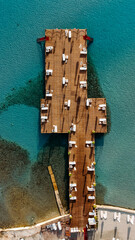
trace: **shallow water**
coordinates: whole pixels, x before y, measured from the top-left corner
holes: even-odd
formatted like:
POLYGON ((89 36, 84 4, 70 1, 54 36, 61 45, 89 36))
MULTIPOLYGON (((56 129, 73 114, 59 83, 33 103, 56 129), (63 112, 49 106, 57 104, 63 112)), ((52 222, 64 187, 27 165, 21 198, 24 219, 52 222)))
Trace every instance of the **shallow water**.
POLYGON ((1 18, 0 25, 2 36, 0 40, 1 68, 0 85, 2 89, 0 97, 2 109, 0 117, 0 134, 2 138, 8 140, 1 145, 2 154, 0 159, 1 163, 6 160, 5 167, 1 169, 0 186, 1 213, 0 218, 0 226, 9 225, 31 224, 58 214, 58 210, 56 205, 53 191, 46 165, 51 164, 55 173, 63 204, 67 208, 68 204, 67 199, 68 199, 66 190, 68 185, 67 166, 67 136, 58 136, 57 140, 60 145, 57 145, 53 136, 40 134, 39 113, 39 103, 44 94, 44 46, 41 46, 36 43, 36 38, 44 35, 44 28, 87 28, 88 34, 94 38, 93 44, 89 46, 88 53, 90 61, 88 79, 89 82, 88 93, 90 97, 105 96, 109 107, 109 133, 104 137, 99 135, 96 139, 96 152, 97 198, 98 202, 126 207, 135 208, 135 163, 134 159, 135 153, 134 143, 135 137, 135 128, 134 124, 135 112, 134 107, 135 103, 134 96, 135 83, 134 79, 135 73, 135 20, 134 16, 135 10, 135 2, 132 0, 107 0, 67 1, 45 0, 38 1, 19 0, 15 1, 11 0, 6 1, 2 0, 1 3, 0 14, 1 18), (25 154, 23 161, 21 157, 23 150, 25 154), (20 146, 13 145, 9 142, 14 142, 20 146), (22 195, 24 198, 23 206, 21 201, 22 195), (17 208, 13 205, 16 201, 17 208), (61 172, 59 165, 63 167, 61 172), (3 181, 4 177, 6 177, 6 181, 3 181))
POLYGON ((68 171, 66 171, 68 167, 67 142, 67 135, 59 136, 51 135, 45 145, 38 154, 36 162, 30 161, 27 151, 23 149, 15 144, 7 141, 1 140, 0 143, 0 194, 1 203, 0 206, 1 212, 0 223, 1 227, 13 226, 28 225, 54 217, 59 215, 56 202, 52 184, 48 171, 47 166, 51 165, 59 188, 63 206, 67 211, 68 201, 68 171))

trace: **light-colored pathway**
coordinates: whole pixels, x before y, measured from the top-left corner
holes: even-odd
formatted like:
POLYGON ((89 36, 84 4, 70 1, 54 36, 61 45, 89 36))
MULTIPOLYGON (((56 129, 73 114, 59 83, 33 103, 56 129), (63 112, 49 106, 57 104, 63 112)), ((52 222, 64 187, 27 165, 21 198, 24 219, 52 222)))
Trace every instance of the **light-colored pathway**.
MULTIPOLYGON (((89 233, 88 240, 112 240, 115 235, 116 239, 123 240, 135 240, 135 210, 131 210, 122 208, 107 206, 98 206, 98 217, 99 219, 98 228, 97 232, 89 233), (116 221, 114 221, 114 212, 119 212, 121 213, 120 222, 116 221), (132 223, 127 223, 127 215, 129 215, 134 216, 134 225, 130 224, 132 223), (101 211, 107 211, 107 219, 101 219, 101 211)), ((16 231, 4 231, 0 232, 0 239, 3 240, 21 240, 22 237, 26 240, 56 240, 63 239, 64 237, 64 233, 63 231, 60 235, 60 232, 41 232, 41 228, 39 225, 38 227, 16 231)), ((81 233, 77 235, 72 235, 72 239, 83 240, 83 234, 81 233)))

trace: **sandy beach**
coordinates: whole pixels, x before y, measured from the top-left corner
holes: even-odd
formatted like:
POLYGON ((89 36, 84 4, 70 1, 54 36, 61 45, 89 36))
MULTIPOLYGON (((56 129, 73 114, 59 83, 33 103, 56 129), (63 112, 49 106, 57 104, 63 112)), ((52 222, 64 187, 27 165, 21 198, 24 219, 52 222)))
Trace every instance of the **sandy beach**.
MULTIPOLYGON (((116 238, 114 239, 125 240, 135 240, 135 225, 130 223, 127 223, 127 215, 134 216, 134 221, 135 219, 135 211, 133 210, 126 209, 117 207, 97 205, 98 213, 98 228, 96 232, 94 231, 88 232, 88 239, 91 240, 100 240, 98 239, 106 240, 112 240, 114 236, 116 238), (116 220, 114 220, 114 212, 119 213, 120 211, 120 223, 116 220), (107 219, 101 219, 101 210, 104 214, 106 210, 107 212, 107 219)), ((55 240, 66 239, 64 235, 65 235, 65 228, 61 231, 44 231, 40 229, 51 223, 61 221, 65 218, 69 217, 70 216, 66 215, 63 217, 60 216, 58 217, 50 220, 36 225, 35 226, 22 228, 10 229, 1 230, 0 235, 0 239, 3 240, 47 240, 47 239, 51 240, 55 240)), ((78 234, 73 234, 71 235, 71 239, 83 240, 83 234, 82 232, 78 234)))
POLYGON ((123 240, 135 240, 135 225, 130 224, 132 223, 127 223, 127 215, 134 215, 134 219, 135 217, 135 211, 133 210, 126 209, 117 207, 108 206, 104 206, 100 205, 102 206, 98 206, 98 218, 99 222, 98 225, 98 229, 95 235, 96 235, 95 238, 97 240, 101 239, 108 240, 113 238, 114 236, 116 239, 123 240), (114 212, 121 213, 120 221, 119 223, 116 219, 114 222, 114 212), (107 219, 101 219, 101 211, 107 211, 107 219))

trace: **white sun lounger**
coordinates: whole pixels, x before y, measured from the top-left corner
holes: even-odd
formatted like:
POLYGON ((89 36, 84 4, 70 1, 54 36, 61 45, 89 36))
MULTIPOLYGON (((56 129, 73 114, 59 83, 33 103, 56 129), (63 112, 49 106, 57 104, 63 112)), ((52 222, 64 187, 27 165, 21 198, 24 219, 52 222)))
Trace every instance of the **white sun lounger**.
POLYGON ((133 226, 134 222, 134 215, 127 215, 127 223, 131 223, 133 226))
POLYGON ((88 224, 91 225, 96 225, 96 223, 95 218, 88 218, 88 224))
POLYGON ((94 200, 95 198, 95 196, 88 196, 88 200, 94 200))
POLYGON ((53 226, 53 230, 56 231, 57 229, 57 227, 55 223, 53 223, 52 226, 53 226))
POLYGON ((116 221, 120 222, 121 214, 120 212, 116 213, 118 212, 114 212, 114 220, 118 220, 116 221))
POLYGON ((87 171, 90 172, 94 172, 96 170, 94 169, 96 168, 87 166, 87 171))
POLYGON ((86 48, 83 48, 81 52, 80 50, 80 54, 83 55, 87 55, 87 51, 86 48))
POLYGON ((71 201, 74 200, 78 199, 76 198, 78 197, 74 196, 70 198, 71 201))
POLYGON ((96 189, 92 187, 88 187, 87 185, 87 188, 88 192, 94 192, 95 190, 96 189))
POLYGON ((71 102, 71 100, 68 100, 68 101, 63 104, 67 107, 70 108, 71 102))
POLYGON ((69 141, 69 147, 71 147, 76 144, 76 141, 69 141))
POLYGON ((52 75, 53 71, 54 70, 48 69, 46 71, 46 75, 52 75))
POLYGON ((76 162, 75 161, 71 161, 70 163, 69 161, 69 165, 76 165, 76 162))
POLYGON ((69 106, 70 108, 71 100, 68 100, 67 104, 68 108, 69 106))
POLYGON ((89 212, 89 216, 96 216, 96 213, 94 209, 92 212, 89 212))
POLYGON ((69 39, 71 39, 71 31, 67 32, 69 33, 69 37, 68 35, 69 39))
POLYGON ((94 147, 94 145, 92 141, 86 141, 85 143, 86 147, 91 147, 89 146, 94 147))
POLYGON ((48 116, 41 116, 41 119, 43 119, 47 120, 48 118, 48 116))
POLYGON ((87 67, 80 67, 81 72, 82 71, 86 71, 87 69, 87 67))
POLYGON ((48 107, 41 107, 41 110, 47 111, 48 109, 48 107))
POLYGON ((57 223, 59 231, 63 230, 62 229, 61 223, 59 222, 57 223))
POLYGON ((76 132, 76 125, 74 124, 73 123, 70 129, 71 131, 76 132))
POLYGON ((80 88, 86 88, 87 86, 87 82, 85 81, 80 81, 80 88))
POLYGON ((65 54, 62 54, 62 60, 64 63, 65 59, 65 54))
POLYGON ((69 144, 75 145, 76 143, 76 141, 69 141, 69 144))
POLYGON ((69 36, 68 35, 68 30, 66 28, 65 33, 65 37, 69 36))
POLYGON ((92 101, 92 99, 87 99, 86 102, 86 106, 89 107, 91 105, 92 101))
POLYGON ((98 110, 103 110, 104 112, 106 108, 106 104, 99 104, 98 110))
POLYGON ((107 217, 107 211, 101 211, 100 214, 101 219, 105 219, 106 221, 107 217))
POLYGON ((85 144, 89 144, 88 145, 92 144, 92 141, 86 141, 85 144))
POLYGON ((56 133, 57 131, 57 125, 53 125, 53 127, 52 132, 56 133))
POLYGON ((48 53, 52 51, 53 50, 53 46, 47 46, 46 49, 46 53, 48 53))
POLYGON ((80 84, 86 84, 88 82, 84 81, 80 81, 80 84))
POLYGON ((64 79, 66 78, 64 76, 62 79, 62 84, 64 85, 68 83, 68 79, 64 79))
POLYGON ((75 183, 70 183, 70 187, 76 187, 78 185, 75 183))
POLYGON ((106 123, 106 118, 100 118, 99 120, 99 124, 101 124, 106 125, 107 121, 106 123))
POLYGON ((65 77, 63 77, 62 80, 62 84, 65 85, 65 77))
POLYGON ((52 97, 52 93, 46 93, 46 97, 52 97))

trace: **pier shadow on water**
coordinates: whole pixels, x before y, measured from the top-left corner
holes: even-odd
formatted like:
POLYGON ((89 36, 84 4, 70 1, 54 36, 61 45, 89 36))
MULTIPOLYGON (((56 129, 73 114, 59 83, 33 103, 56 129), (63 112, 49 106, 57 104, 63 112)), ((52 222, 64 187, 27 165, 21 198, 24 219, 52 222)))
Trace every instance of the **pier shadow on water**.
MULTIPOLYGON (((91 57, 88 55, 87 61, 88 61, 87 65, 88 65, 87 73, 88 83, 88 91, 87 89, 88 98, 105 98, 105 96, 101 87, 99 83, 98 74, 96 71, 95 66, 93 65, 91 57)), ((107 102, 107 132, 109 133, 111 129, 111 112, 109 107, 109 103, 107 102)), ((107 101, 107 99, 105 100, 107 101)))
POLYGON ((6 110, 9 109, 7 108, 16 104, 23 104, 31 107, 40 108, 40 99, 45 97, 44 92, 45 87, 44 82, 44 72, 40 72, 37 77, 32 79, 29 79, 24 86, 19 88, 19 89, 14 88, 12 89, 10 94, 7 95, 4 102, 0 104, 0 111, 1 113, 6 110))

